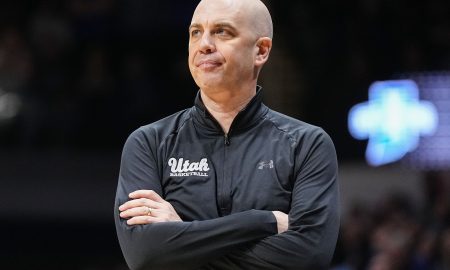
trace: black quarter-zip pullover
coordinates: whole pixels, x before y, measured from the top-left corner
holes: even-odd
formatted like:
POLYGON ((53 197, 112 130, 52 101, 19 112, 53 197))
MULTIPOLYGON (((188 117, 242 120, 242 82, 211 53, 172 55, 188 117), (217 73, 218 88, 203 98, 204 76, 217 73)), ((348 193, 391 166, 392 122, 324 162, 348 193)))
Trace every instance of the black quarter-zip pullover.
POLYGON ((207 111, 198 93, 193 107, 138 129, 130 135, 124 146, 115 205, 115 220, 118 237, 125 259, 131 269, 202 269, 326 269, 331 259, 335 247, 339 225, 337 169, 336 153, 331 139, 322 129, 273 111, 263 104, 260 88, 256 95, 232 122, 229 132, 225 134, 218 123, 207 111), (128 194, 139 189, 153 189, 173 206, 183 221, 130 226, 119 215, 118 207, 128 200, 128 194), (273 213, 276 209, 289 214, 289 230, 281 234, 277 234, 277 223, 273 213))

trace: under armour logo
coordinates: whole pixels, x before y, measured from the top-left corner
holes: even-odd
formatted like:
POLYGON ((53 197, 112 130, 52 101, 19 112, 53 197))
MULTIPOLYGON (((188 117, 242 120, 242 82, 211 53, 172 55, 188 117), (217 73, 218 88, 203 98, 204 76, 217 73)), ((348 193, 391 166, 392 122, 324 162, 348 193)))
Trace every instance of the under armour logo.
POLYGON ((418 87, 414 81, 410 80, 401 80, 397 81, 386 81, 376 82, 371 85, 369 91, 369 101, 355 105, 350 111, 348 120, 349 130, 352 136, 358 139, 369 139, 366 154, 366 158, 369 164, 376 166, 392 162, 401 159, 404 155, 413 150, 418 146, 419 136, 428 136, 434 133, 438 124, 438 116, 436 107, 430 102, 426 101, 420 101, 418 87))
POLYGON ((263 170, 261 169, 267 168, 271 169, 274 168, 274 164, 273 160, 269 160, 271 161, 262 161, 258 163, 258 169, 263 170))

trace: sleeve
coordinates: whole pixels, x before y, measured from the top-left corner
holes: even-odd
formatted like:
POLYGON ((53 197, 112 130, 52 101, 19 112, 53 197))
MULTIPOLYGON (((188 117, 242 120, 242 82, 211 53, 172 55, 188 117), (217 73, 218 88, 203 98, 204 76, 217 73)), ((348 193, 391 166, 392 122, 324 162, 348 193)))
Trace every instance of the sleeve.
POLYGON ((151 189, 162 195, 162 189, 158 173, 158 168, 154 153, 151 146, 152 138, 146 137, 143 131, 138 129, 130 135, 126 142, 123 150, 114 210, 115 225, 120 246, 128 266, 133 270, 158 269, 170 270, 175 269, 196 269, 209 261, 222 256, 228 253, 235 248, 277 233, 276 219, 270 211, 252 210, 210 220, 186 222, 169 222, 130 226, 126 224, 126 220, 120 218, 118 207, 128 200, 128 194, 138 189, 151 189))
MULTIPOLYGON (((242 247, 210 263, 202 269, 212 269, 216 270, 227 269, 243 269, 250 270, 279 269, 287 270, 291 269, 300 270, 312 269, 319 270, 328 268, 334 252, 339 229, 339 192, 337 178, 337 161, 335 149, 331 139, 323 130, 319 129, 311 141, 306 153, 296 155, 297 170, 295 183, 293 187, 291 208, 289 214, 289 229, 283 233, 267 237, 253 244, 242 247)), ((302 148, 306 146, 303 143, 302 148)))

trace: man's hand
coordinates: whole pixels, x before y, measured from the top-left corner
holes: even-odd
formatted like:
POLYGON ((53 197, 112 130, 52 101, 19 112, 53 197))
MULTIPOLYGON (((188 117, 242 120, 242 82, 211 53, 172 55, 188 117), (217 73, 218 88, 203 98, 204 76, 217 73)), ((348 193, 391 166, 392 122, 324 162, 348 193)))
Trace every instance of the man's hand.
POLYGON ((289 221, 288 219, 288 215, 282 212, 278 211, 272 211, 277 221, 278 234, 284 232, 288 230, 289 221))
POLYGON ((120 213, 120 217, 127 219, 127 225, 138 225, 162 222, 175 221, 182 221, 171 204, 160 197, 157 193, 152 190, 138 190, 128 194, 131 200, 123 204, 119 207, 120 213))

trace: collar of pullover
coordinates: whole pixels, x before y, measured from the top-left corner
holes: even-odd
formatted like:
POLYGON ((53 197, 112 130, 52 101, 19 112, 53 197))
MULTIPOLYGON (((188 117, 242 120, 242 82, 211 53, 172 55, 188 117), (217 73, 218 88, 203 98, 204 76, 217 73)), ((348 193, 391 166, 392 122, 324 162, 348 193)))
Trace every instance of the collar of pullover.
MULTIPOLYGON (((257 86, 256 94, 244 108, 237 114, 232 123, 230 127, 229 134, 238 132, 249 128, 258 122, 267 112, 268 108, 262 104, 262 95, 261 86, 257 86)), ((223 130, 218 122, 209 112, 206 108, 201 98, 200 91, 198 91, 195 101, 195 105, 193 110, 194 118, 196 122, 206 129, 211 132, 223 134, 223 130)))

